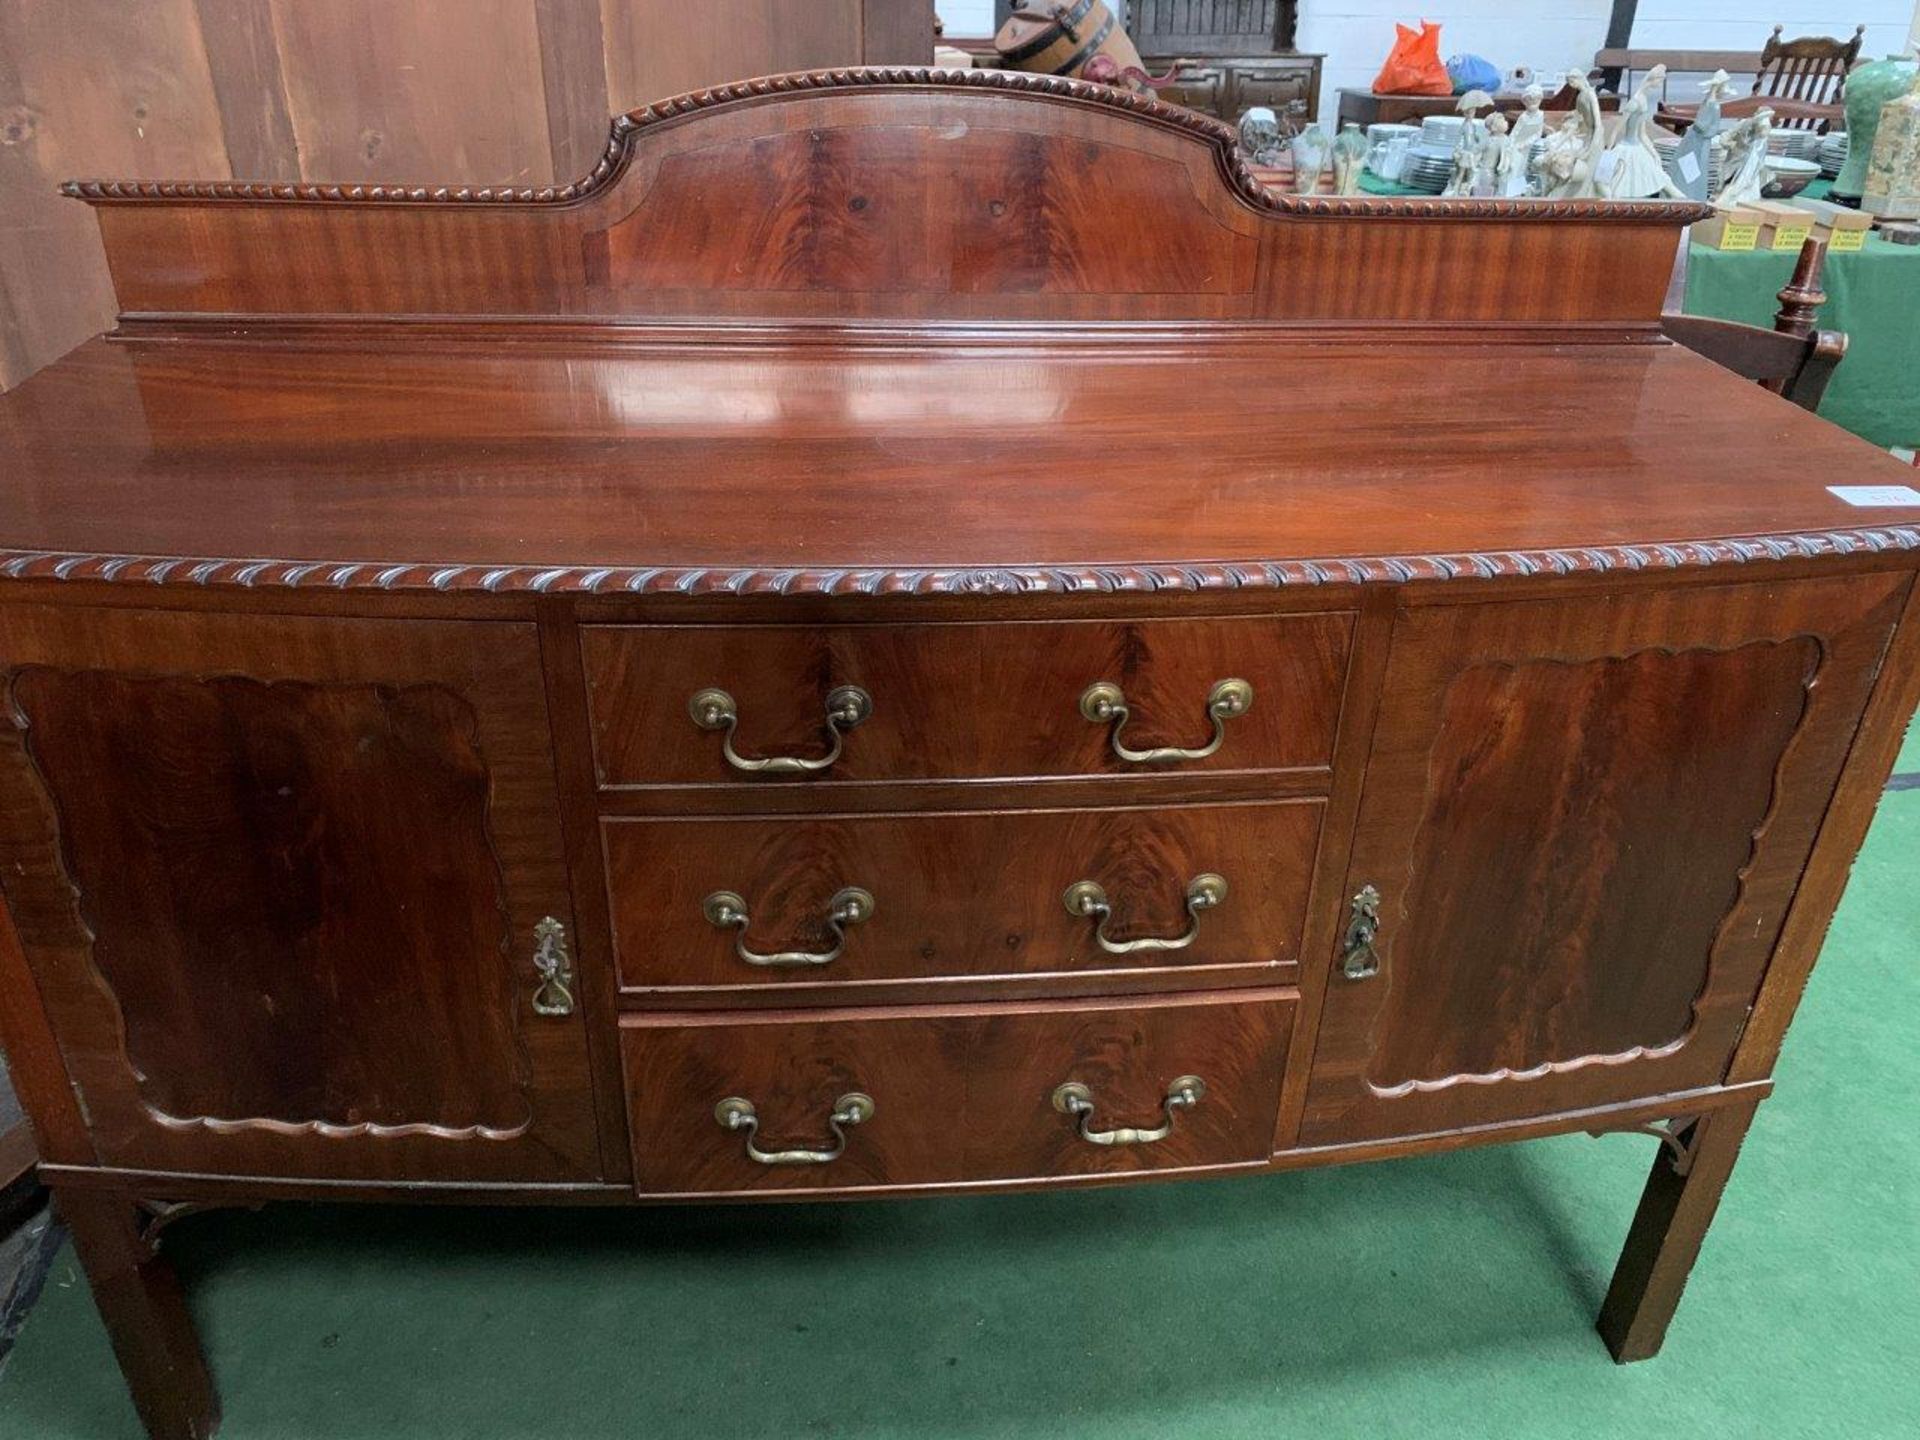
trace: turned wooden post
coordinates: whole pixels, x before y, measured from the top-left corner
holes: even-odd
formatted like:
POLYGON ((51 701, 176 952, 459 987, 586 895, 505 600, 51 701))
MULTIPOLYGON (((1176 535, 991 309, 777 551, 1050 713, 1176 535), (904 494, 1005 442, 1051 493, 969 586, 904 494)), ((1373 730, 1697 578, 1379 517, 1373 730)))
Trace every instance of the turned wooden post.
POLYGON ((1791 280, 1776 295, 1780 305, 1773 324, 1776 331, 1805 338, 1814 334, 1819 309, 1828 299, 1820 284, 1828 242, 1810 236, 1802 245, 1791 280))

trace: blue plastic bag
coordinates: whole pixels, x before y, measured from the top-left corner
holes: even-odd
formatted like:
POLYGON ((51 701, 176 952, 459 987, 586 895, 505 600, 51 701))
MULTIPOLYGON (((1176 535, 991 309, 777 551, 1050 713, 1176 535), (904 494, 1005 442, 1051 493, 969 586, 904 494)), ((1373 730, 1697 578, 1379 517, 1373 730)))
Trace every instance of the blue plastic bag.
POLYGON ((1446 67, 1455 95, 1461 95, 1474 88, 1493 93, 1499 89, 1502 77, 1500 71, 1489 61, 1476 55, 1466 54, 1450 57, 1446 62, 1446 67))

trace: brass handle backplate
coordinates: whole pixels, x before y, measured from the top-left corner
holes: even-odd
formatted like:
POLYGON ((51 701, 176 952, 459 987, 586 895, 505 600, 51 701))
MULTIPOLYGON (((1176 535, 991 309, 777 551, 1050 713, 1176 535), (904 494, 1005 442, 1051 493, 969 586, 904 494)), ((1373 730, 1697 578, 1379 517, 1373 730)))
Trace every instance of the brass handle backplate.
POLYGON ((1115 941, 1106 935, 1106 925, 1111 916, 1111 905, 1103 887, 1090 880, 1079 881, 1068 887, 1063 896, 1064 906, 1072 916, 1096 918, 1094 937, 1101 949, 1110 954, 1183 949, 1193 944, 1198 935, 1201 913, 1218 906, 1229 892, 1226 880, 1220 875, 1208 873, 1194 877, 1185 888, 1185 908, 1190 918, 1188 926, 1182 934, 1168 938, 1149 937, 1130 941, 1115 941))
POLYGON ((1197 1105, 1206 1095, 1206 1085, 1198 1076, 1186 1075, 1171 1081, 1163 1098, 1164 1123, 1152 1128, 1120 1127, 1098 1132, 1090 1128, 1095 1106, 1090 1088, 1078 1082, 1063 1083, 1052 1092, 1051 1100, 1056 1111, 1076 1117, 1078 1133, 1083 1140, 1096 1145, 1111 1146, 1155 1143, 1168 1137, 1174 1130, 1176 1111, 1197 1105))
POLYGON ((1131 714, 1120 686, 1106 680, 1090 685, 1079 698, 1079 711, 1089 722, 1111 725, 1110 742, 1114 755, 1129 763, 1149 763, 1203 759, 1218 751, 1225 737, 1225 721, 1247 713, 1253 701, 1253 689, 1248 681, 1236 678, 1217 681, 1209 690, 1205 708, 1214 728, 1211 739, 1199 748, 1161 747, 1138 750, 1131 749, 1120 738, 1131 714))
POLYGON ((704 730, 724 732, 722 751, 727 763, 740 772, 775 774, 811 773, 826 770, 841 757, 845 733, 862 724, 872 714, 872 699, 865 691, 855 686, 840 686, 830 691, 825 700, 825 722, 830 741, 826 754, 816 758, 792 756, 745 757, 738 753, 733 742, 739 719, 738 707, 731 694, 716 688, 701 689, 690 697, 687 708, 695 725, 704 730))
POLYGON ((1350 981, 1364 980, 1378 973, 1381 963, 1374 943, 1379 927, 1379 909, 1382 897, 1374 885, 1368 884, 1352 897, 1351 916, 1343 944, 1342 973, 1350 981))
POLYGON ((702 901, 702 911, 709 923, 719 928, 735 930, 734 947, 739 958, 749 965, 764 967, 823 966, 839 958, 845 947, 847 928, 872 917, 876 903, 872 893, 858 887, 845 887, 830 897, 828 921, 835 941, 829 950, 818 952, 802 951, 758 952, 749 949, 746 943, 746 932, 751 921, 746 901, 739 893, 723 890, 710 893, 702 901))
POLYGON ((547 916, 535 924, 534 931, 536 946, 532 962, 541 979, 530 1002, 535 1013, 544 1016, 568 1016, 574 1011, 573 975, 564 925, 555 917, 547 916))
POLYGON ((840 1096, 827 1123, 834 1137, 829 1148, 804 1148, 770 1151, 759 1149, 755 1139, 758 1123, 756 1107, 751 1101, 737 1096, 723 1099, 715 1107, 715 1119, 725 1130, 745 1133, 747 1158, 757 1163, 770 1166, 782 1166, 829 1163, 843 1155, 847 1142, 846 1128, 863 1123, 872 1117, 876 1106, 874 1100, 864 1093, 852 1092, 840 1096))

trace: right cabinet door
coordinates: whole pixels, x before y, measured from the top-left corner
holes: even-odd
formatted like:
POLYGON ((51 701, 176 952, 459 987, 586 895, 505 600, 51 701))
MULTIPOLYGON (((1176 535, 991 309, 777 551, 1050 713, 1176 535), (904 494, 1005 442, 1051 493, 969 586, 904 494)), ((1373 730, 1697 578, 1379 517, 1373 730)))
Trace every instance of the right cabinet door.
POLYGON ((1905 576, 1868 575, 1772 584, 1690 585, 1562 600, 1407 607, 1397 620, 1345 893, 1378 892, 1377 970, 1334 954, 1300 1143, 1313 1145, 1434 1132, 1678 1092, 1719 1082, 1737 1041, 1876 675, 1908 584, 1905 576))

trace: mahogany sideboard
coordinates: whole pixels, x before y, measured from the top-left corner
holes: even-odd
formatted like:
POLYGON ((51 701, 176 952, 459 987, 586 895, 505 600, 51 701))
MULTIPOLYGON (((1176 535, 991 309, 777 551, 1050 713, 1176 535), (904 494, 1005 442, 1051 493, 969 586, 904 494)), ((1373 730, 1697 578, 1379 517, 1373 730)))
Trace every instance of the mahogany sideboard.
POLYGON ((579 183, 540 191, 75 182, 103 229, 122 319, 0 401, 0 658, 12 722, 0 740, 0 1022, 43 1161, 145 1424, 159 1438, 207 1435, 218 1405, 159 1233, 190 1208, 277 1199, 629 1202, 942 1193, 1285 1170, 1559 1133, 1646 1130, 1659 1145, 1599 1326, 1618 1360, 1658 1350, 1920 691, 1915 511, 1855 508, 1826 487, 1907 480, 1890 457, 1662 339, 1658 313, 1686 204, 1296 197, 1257 184, 1220 123, 1109 89, 1003 72, 860 70, 753 80, 617 118, 604 160, 579 183))

